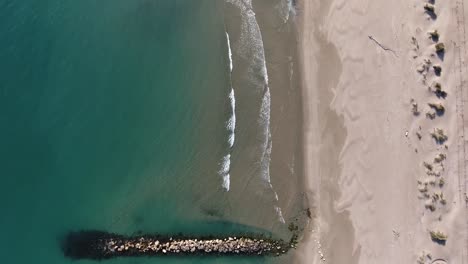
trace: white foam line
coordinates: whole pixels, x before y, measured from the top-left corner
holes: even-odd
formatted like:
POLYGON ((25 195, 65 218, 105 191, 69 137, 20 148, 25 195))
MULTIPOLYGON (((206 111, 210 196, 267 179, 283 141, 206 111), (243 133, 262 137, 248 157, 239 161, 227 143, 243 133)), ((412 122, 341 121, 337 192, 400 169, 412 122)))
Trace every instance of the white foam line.
POLYGON ((284 224, 285 224, 285 220, 282 213, 281 208, 277 206, 275 206, 275 210, 278 216, 279 221, 284 224))
MULTIPOLYGON (((223 179, 222 187, 228 192, 230 188, 230 174, 231 160, 231 156, 230 152, 234 145, 235 141, 236 118, 235 109, 235 105, 236 103, 234 90, 232 87, 232 81, 231 83, 231 90, 229 94, 230 105, 231 109, 231 115, 227 122, 226 128, 227 128, 229 134, 228 136, 229 152, 223 159, 221 163, 221 168, 219 174, 223 179)), ((228 49, 228 55, 230 66, 230 74, 232 74, 233 66, 232 53, 229 35, 226 31, 226 38, 228 49)))
POLYGON ((231 160, 231 156, 232 155, 228 154, 227 155, 223 157, 223 160, 221 164, 221 168, 219 172, 223 179, 222 187, 227 191, 229 191, 230 187, 230 172, 231 160))
POLYGON ((227 127, 229 134, 230 132, 229 136, 228 141, 230 149, 231 148, 234 146, 235 138, 236 121, 235 104, 236 103, 235 98, 234 90, 232 87, 229 96, 231 108, 231 112, 232 110, 231 116, 228 121, 227 127))
POLYGON ((233 69, 232 53, 230 41, 229 34, 226 32, 227 43, 228 47, 228 52, 230 64, 230 68, 231 74, 233 69))

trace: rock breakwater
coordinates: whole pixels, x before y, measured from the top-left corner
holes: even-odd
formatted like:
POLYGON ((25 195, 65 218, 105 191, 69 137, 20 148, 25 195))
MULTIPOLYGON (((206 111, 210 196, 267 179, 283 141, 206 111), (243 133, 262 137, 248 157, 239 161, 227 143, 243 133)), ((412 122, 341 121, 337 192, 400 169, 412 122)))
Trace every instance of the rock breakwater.
POLYGON ((244 256, 248 255, 263 256, 277 256, 286 253, 292 246, 288 243, 281 240, 277 240, 260 236, 246 236, 206 237, 187 237, 181 236, 173 237, 169 236, 153 235, 134 236, 128 237, 116 234, 97 231, 80 231, 68 233, 63 242, 62 247, 65 256, 75 259, 105 259, 124 256, 148 256, 171 255, 235 255, 244 256))

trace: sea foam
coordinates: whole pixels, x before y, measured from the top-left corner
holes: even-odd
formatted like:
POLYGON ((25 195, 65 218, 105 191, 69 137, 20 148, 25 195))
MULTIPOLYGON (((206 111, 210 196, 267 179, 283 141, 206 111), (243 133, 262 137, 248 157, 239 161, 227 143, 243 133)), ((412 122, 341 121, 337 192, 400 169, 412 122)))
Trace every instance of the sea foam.
POLYGON ((230 64, 230 68, 231 74, 233 69, 232 53, 230 41, 229 34, 226 32, 227 43, 228 47, 228 55, 230 56, 228 56, 230 64))
POLYGON ((222 177, 223 181, 222 186, 226 191, 229 191, 230 187, 230 172, 231 160, 231 156, 232 155, 228 154, 227 155, 223 157, 223 159, 221 163, 221 168, 219 172, 219 173, 222 177))
POLYGON ((228 131, 229 135, 228 142, 230 148, 233 148, 235 140, 236 119, 236 115, 235 110, 236 102, 234 90, 231 86, 231 91, 229 95, 230 104, 231 108, 231 115, 228 121, 227 126, 228 131))

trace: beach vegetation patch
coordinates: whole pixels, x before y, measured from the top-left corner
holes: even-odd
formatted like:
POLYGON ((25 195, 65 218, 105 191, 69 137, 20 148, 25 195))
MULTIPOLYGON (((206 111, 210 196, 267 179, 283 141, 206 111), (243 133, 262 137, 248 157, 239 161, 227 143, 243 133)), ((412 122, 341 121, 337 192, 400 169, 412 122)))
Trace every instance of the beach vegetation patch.
POLYGON ((422 186, 424 187, 418 189, 421 193, 425 193, 429 191, 428 190, 427 185, 422 186))
POLYGON ((428 32, 428 33, 430 37, 433 41, 438 42, 440 36, 437 30, 435 30, 428 32))
POLYGON ((435 46, 436 51, 437 53, 441 53, 445 52, 445 47, 444 43, 440 42, 442 43, 437 43, 435 46))
POLYGON ((425 4, 424 7, 425 11, 434 13, 435 12, 435 8, 434 5, 430 4, 425 4))
POLYGON ((445 181, 443 177, 439 179, 439 187, 441 187, 441 188, 445 185, 445 181))
POLYGON ((446 159, 446 155, 442 153, 439 153, 434 159, 434 163, 440 163, 444 160, 446 159))
POLYGON ((434 84, 435 92, 434 92, 438 98, 442 98, 445 99, 447 95, 447 92, 443 90, 442 89, 442 85, 439 83, 437 82, 434 84))
POLYGON ((432 4, 427 3, 424 5, 424 9, 427 14, 433 19, 436 19, 437 17, 436 13, 435 12, 435 6, 432 4))
POLYGON ((445 108, 442 104, 438 103, 428 103, 429 106, 436 111, 437 115, 439 115, 439 116, 444 114, 445 110, 445 108))
POLYGON ((434 210, 436 209, 434 204, 430 203, 429 203, 425 205, 425 208, 431 211, 432 212, 436 211, 434 210))
POLYGON ((440 202, 442 205, 446 205, 447 202, 443 195, 443 193, 441 193, 440 196, 440 202))
POLYGON ((448 237, 447 235, 440 231, 430 231, 430 235, 432 240, 435 242, 440 244, 445 245, 446 241, 447 241, 448 237))
POLYGON ((437 128, 433 130, 435 131, 431 133, 431 136, 435 139, 437 143, 441 144, 445 142, 448 138, 448 136, 444 134, 444 133, 443 129, 441 129, 437 128))
POLYGON ((444 59, 445 50, 445 46, 444 43, 440 42, 442 43, 437 43, 435 46, 436 53, 439 58, 443 61, 444 59))
POLYGON ((426 117, 432 120, 435 119, 436 115, 436 113, 431 112, 427 112, 426 115, 426 117))
POLYGON ((442 71, 442 67, 438 65, 434 65, 433 67, 434 73, 438 76, 440 76, 442 71))
POLYGON ((433 170, 433 166, 430 164, 426 162, 423 162, 423 165, 427 170, 432 171, 433 170))

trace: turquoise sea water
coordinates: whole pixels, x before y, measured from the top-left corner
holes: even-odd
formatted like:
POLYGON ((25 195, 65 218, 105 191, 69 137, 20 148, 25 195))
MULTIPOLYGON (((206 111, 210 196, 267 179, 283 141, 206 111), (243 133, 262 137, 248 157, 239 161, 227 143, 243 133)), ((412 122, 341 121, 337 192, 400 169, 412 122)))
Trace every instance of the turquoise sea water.
MULTIPOLYGON (((226 123, 232 114, 229 97, 231 86, 223 10, 225 2, 218 0, 79 0, 26 0, 20 1, 0 0, 0 205, 0 232, 0 263, 71 263, 61 254, 59 240, 68 230, 97 229, 129 234, 139 231, 150 232, 222 233, 240 227, 220 223, 228 204, 219 173, 220 164, 228 149, 226 123)), ((113 259, 108 263, 264 263, 266 259, 160 258, 113 259)))

